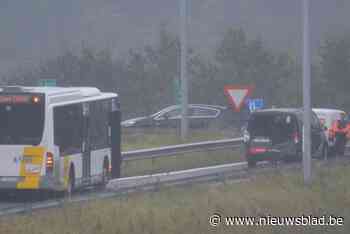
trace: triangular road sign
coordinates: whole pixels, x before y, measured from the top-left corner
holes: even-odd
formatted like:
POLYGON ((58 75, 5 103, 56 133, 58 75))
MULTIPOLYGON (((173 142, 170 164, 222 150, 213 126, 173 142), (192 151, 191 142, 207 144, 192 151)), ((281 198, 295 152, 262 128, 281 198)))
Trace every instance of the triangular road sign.
POLYGON ((239 112, 244 103, 246 98, 251 95, 252 90, 252 86, 238 86, 228 85, 224 87, 224 91, 229 100, 229 101, 235 110, 235 111, 239 112))

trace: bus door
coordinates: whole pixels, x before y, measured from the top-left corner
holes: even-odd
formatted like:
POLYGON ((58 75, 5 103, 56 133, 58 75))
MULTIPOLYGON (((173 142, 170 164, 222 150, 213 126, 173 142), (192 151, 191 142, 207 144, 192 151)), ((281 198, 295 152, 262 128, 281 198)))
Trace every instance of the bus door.
POLYGON ((119 101, 115 98, 113 98, 112 101, 112 106, 109 119, 110 130, 111 158, 112 172, 111 174, 112 178, 119 178, 121 175, 121 164, 122 160, 121 155, 121 123, 121 114, 119 105, 119 101))
POLYGON ((89 104, 87 103, 83 103, 83 132, 82 153, 82 174, 83 176, 82 181, 83 185, 85 185, 90 184, 91 180, 91 143, 89 129, 89 104))

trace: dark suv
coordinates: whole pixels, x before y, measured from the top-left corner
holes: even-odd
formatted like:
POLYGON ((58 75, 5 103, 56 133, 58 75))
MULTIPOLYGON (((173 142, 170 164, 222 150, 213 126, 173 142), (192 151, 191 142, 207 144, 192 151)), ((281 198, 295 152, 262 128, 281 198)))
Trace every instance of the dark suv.
MULTIPOLYGON (((300 109, 267 109, 254 112, 249 117, 248 123, 243 135, 246 148, 246 157, 249 167, 255 166, 257 161, 269 160, 273 161, 282 160, 302 160, 302 143, 303 111, 300 109)), ((311 148, 313 157, 326 157, 328 153, 328 147, 326 137, 319 121, 319 120, 314 112, 312 112, 311 129, 311 134, 312 142, 311 148)))

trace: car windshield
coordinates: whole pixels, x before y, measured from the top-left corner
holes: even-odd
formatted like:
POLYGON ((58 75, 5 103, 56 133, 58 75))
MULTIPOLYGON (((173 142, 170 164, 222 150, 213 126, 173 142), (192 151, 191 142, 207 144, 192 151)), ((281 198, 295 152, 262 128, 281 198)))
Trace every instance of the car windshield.
POLYGON ((15 145, 23 145, 21 144, 35 145, 39 144, 41 140, 43 132, 44 120, 44 110, 43 105, 37 104, 0 104, 0 144, 15 145))

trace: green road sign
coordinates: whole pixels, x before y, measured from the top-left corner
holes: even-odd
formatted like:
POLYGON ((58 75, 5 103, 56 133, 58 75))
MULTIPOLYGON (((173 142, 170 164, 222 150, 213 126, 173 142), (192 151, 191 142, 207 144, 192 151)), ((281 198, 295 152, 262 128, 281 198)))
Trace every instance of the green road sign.
POLYGON ((51 87, 56 86, 56 80, 54 79, 41 79, 43 80, 39 80, 39 86, 47 86, 51 87))
POLYGON ((175 78, 174 80, 173 78, 173 83, 174 95, 175 103, 177 104, 181 104, 182 95, 181 94, 181 83, 179 79, 175 78))

